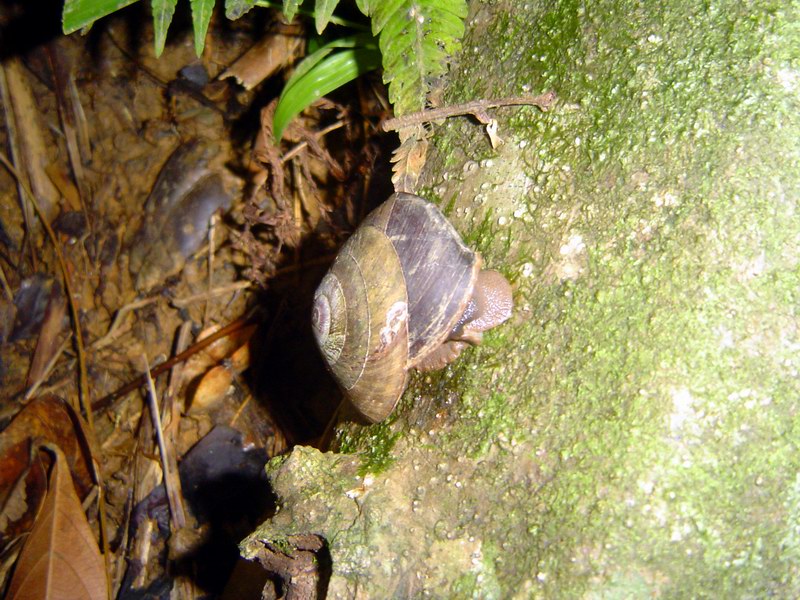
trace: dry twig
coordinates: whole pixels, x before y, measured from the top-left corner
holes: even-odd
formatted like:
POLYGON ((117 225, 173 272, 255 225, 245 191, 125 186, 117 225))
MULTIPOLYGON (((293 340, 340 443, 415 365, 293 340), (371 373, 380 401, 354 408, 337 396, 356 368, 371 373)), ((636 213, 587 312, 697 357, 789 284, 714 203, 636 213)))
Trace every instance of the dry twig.
POLYGON ((486 112, 488 109, 507 106, 524 105, 531 105, 536 106, 543 111, 547 111, 556 100, 556 94, 552 91, 536 96, 522 96, 483 100, 476 100, 461 104, 437 108, 429 109, 390 119, 383 122, 382 127, 384 131, 395 131, 403 128, 426 123, 456 116, 473 115, 482 123, 487 124, 491 119, 486 112))
POLYGON ((173 526, 177 529, 184 528, 186 521, 181 503, 177 501, 177 491, 174 483, 177 476, 170 468, 175 461, 171 461, 166 446, 156 392, 146 355, 142 354, 145 370, 144 375, 147 383, 150 413, 159 449, 164 482, 173 526))
MULTIPOLYGON (((151 377, 155 378, 176 364, 182 361, 218 340, 239 330, 252 323, 252 314, 240 318, 205 338, 197 342, 187 349, 168 360, 154 367, 149 373, 151 377)), ((138 388, 147 381, 143 374, 117 390, 101 398, 92 404, 92 410, 98 410, 103 409, 116 399, 138 388)))

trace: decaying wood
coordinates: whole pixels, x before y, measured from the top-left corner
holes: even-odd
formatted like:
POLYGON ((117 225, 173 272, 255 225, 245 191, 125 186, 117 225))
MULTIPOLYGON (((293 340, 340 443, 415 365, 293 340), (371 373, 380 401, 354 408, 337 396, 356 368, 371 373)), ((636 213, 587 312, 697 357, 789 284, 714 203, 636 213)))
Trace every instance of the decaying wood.
POLYGON ((269 77, 295 60, 304 42, 303 31, 302 27, 296 24, 288 24, 279 23, 273 32, 266 35, 239 58, 221 75, 220 79, 233 77, 241 85, 250 91, 265 79, 269 77))

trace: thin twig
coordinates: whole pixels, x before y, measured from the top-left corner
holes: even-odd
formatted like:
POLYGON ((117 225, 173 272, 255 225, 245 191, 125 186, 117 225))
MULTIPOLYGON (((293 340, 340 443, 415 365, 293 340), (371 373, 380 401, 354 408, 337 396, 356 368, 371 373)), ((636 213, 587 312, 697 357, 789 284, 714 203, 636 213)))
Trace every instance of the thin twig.
MULTIPOLYGON (((8 146, 13 164, 21 164, 21 150, 18 144, 19 133, 16 122, 17 118, 14 112, 5 67, 0 64, 0 99, 5 110, 5 123, 8 134, 8 146)), ((16 175, 20 205, 22 208, 22 213, 27 231, 31 232, 34 230, 33 225, 33 214, 27 202, 23 187, 25 180, 16 175)))
POLYGON ((65 260, 56 236, 40 207, 36 199, 19 174, 4 154, 0 152, 0 160, 3 164, 22 186, 43 225, 54 248, 61 269, 74 329, 76 347, 79 365, 79 395, 91 431, 94 436, 93 418, 88 390, 88 377, 86 368, 85 353, 79 317, 73 294, 71 282, 65 260))
POLYGON ((201 301, 206 301, 216 296, 222 295, 250 288, 253 284, 249 281, 238 281, 231 284, 226 285, 195 294, 170 300, 170 304, 176 308, 185 308, 194 303, 201 301))
MULTIPOLYGON (((302 150, 308 146, 308 141, 302 141, 296 145, 280 158, 281 163, 284 164, 289 161, 302 151, 302 150)), ((335 122, 323 129, 313 135, 315 141, 320 139, 329 133, 344 126, 346 121, 340 120, 335 122)))
POLYGON ((9 302, 13 302, 13 295, 11 291, 1 264, 0 267, 0 285, 6 298, 9 302))
MULTIPOLYGON (((214 263, 215 246, 214 241, 214 235, 218 218, 216 214, 212 214, 209 223, 208 236, 208 279, 207 286, 208 298, 210 299, 210 293, 213 289, 214 263)), ((203 326, 206 327, 208 322, 211 302, 208 299, 205 304, 203 318, 203 326)))
POLYGON ((164 438, 159 407, 155 388, 146 355, 142 354, 145 370, 144 374, 147 382, 150 411, 153 427, 155 432, 161 458, 162 472, 162 479, 164 483, 173 524, 177 529, 185 525, 185 518, 179 507, 175 505, 176 493, 173 487, 174 477, 175 477, 170 468, 171 465, 164 438), (180 523, 183 516, 183 524, 180 523))
MULTIPOLYGON (((174 298, 169 301, 172 306, 176 308, 185 308, 197 302, 204 301, 210 297, 222 295, 247 289, 254 287, 253 281, 238 281, 233 283, 218 287, 211 290, 179 298, 174 298)), ((273 279, 287 275, 308 267, 330 264, 336 256, 330 255, 325 256, 319 257, 277 269, 271 276, 273 279)))
MULTIPOLYGON (((176 355, 172 358, 154 367, 150 372, 151 377, 157 377, 162 373, 172 368, 172 366, 182 361, 218 340, 243 328, 253 322, 252 315, 247 315, 229 324, 218 331, 199 341, 186 350, 176 355)), ((92 410, 99 410, 106 407, 116 399, 138 388, 146 382, 145 376, 141 375, 117 390, 101 398, 92 404, 92 410)))
POLYGON ((556 94, 552 91, 536 96, 522 96, 483 100, 476 100, 461 104, 424 110, 419 112, 390 119, 383 122, 382 127, 384 131, 395 131, 407 127, 426 123, 456 116, 473 115, 482 122, 487 109, 507 106, 524 105, 530 105, 537 106, 541 111, 546 111, 552 106, 556 99, 556 94))
POLYGON ((152 297, 135 301, 125 305, 118 310, 107 333, 101 338, 95 341, 91 346, 95 349, 101 348, 111 343, 116 336, 116 330, 120 327, 125 316, 130 312, 158 301, 159 297, 152 297))
POLYGON ((55 365, 72 340, 72 334, 70 333, 62 342, 59 346, 56 351, 51 357, 42 372, 42 373, 32 385, 28 389, 23 397, 24 401, 27 401, 35 395, 44 381, 46 381, 55 365))

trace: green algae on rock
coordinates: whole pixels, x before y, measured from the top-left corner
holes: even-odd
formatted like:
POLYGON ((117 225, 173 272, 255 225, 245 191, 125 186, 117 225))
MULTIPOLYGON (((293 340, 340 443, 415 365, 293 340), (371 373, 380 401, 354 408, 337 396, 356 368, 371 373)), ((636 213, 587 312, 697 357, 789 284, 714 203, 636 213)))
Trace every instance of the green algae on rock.
POLYGON ((628 1, 538 3, 522 2, 473 3, 464 44, 445 86, 450 102, 555 89, 561 102, 543 115, 530 108, 497 109, 504 146, 492 151, 478 126, 464 118, 437 126, 423 180, 427 192, 441 199, 458 230, 484 255, 488 267, 500 269, 515 284, 516 316, 439 376, 416 376, 394 416, 376 428, 344 427, 339 436, 350 455, 322 454, 300 447, 269 471, 282 509, 243 545, 247 552, 259 540, 312 531, 326 539, 332 559, 329 597, 640 597, 793 597, 800 594, 800 452, 800 377, 800 4, 678 1, 657 7, 628 1))

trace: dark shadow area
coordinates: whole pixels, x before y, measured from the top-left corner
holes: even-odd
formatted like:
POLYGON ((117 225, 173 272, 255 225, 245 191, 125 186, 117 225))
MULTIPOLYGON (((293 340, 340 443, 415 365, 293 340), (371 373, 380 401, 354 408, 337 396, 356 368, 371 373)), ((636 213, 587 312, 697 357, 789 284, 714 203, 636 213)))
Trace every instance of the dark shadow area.
POLYGON ((35 0, 31 2, 6 2, 0 3, 0 60, 13 56, 24 55, 33 50, 49 43, 62 35, 61 22, 61 11, 64 3, 41 0, 35 0))
MULTIPOLYGON (((266 404, 270 412, 279 422, 290 445, 301 443, 317 445, 329 432, 332 419, 341 402, 342 395, 327 369, 312 332, 311 315, 314 292, 334 259, 335 253, 323 245, 316 233, 306 236, 297 252, 299 268, 280 274, 270 281, 270 288, 262 296, 259 304, 266 312, 264 328, 252 339, 250 380, 255 397, 266 404)), ((371 172, 365 199, 356 190, 363 187, 363 177, 357 174, 347 186, 354 190, 354 196, 343 201, 345 207, 331 214, 331 219, 343 229, 354 229, 355 225, 348 226, 347 207, 359 222, 367 212, 385 200, 392 192, 390 158, 394 140, 392 135, 380 134, 370 141, 372 148, 371 172)), ((335 149, 338 132, 333 132, 327 143, 335 149)), ((341 415, 350 418, 345 410, 341 415)))
POLYGON ((326 426, 337 409, 341 396, 335 382, 327 371, 312 334, 310 316, 313 293, 328 265, 308 270, 277 285, 261 298, 268 315, 265 325, 254 337, 251 353, 252 360, 249 375, 254 395, 268 407, 270 414, 274 415, 290 445, 301 443, 312 444, 323 435, 326 426))
MULTIPOLYGON (((200 525, 199 542, 182 549, 183 539, 171 539, 169 545, 178 552, 185 551, 177 562, 171 562, 172 570, 157 578, 145 589, 133 589, 133 583, 142 566, 132 557, 118 598, 125 600, 140 598, 168 598, 176 575, 186 575, 213 598, 222 593, 239 558, 238 543, 275 510, 275 501, 264 472, 264 466, 268 458, 263 448, 248 448, 243 445, 243 437, 240 432, 225 426, 217 426, 196 444, 185 456, 179 466, 182 490, 187 506, 200 525)), ((164 540, 170 535, 168 503, 164 486, 160 485, 133 510, 131 521, 131 539, 135 539, 139 529, 148 519, 157 525, 153 534, 164 540)), ((159 563, 166 564, 167 552, 165 543, 159 563)))
POLYGON ((332 572, 332 559, 327 541, 323 539, 323 546, 321 550, 316 553, 317 566, 319 578, 317 588, 317 597, 323 599, 327 597, 327 593, 332 572))

